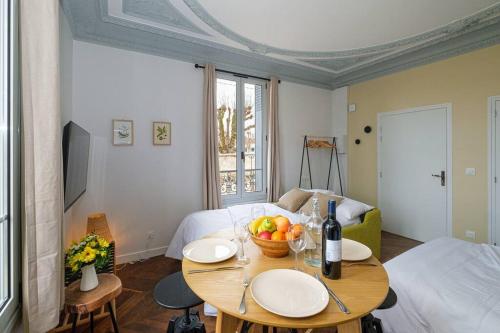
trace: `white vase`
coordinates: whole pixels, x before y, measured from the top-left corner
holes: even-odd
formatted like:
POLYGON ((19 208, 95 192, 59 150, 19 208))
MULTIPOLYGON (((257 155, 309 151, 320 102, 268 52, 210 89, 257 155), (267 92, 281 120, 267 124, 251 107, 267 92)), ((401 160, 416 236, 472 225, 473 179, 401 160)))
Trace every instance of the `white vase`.
POLYGON ((93 289, 97 287, 98 285, 98 280, 94 264, 90 264, 92 265, 88 265, 81 268, 82 272, 82 276, 80 286, 80 290, 83 291, 88 291, 93 289))

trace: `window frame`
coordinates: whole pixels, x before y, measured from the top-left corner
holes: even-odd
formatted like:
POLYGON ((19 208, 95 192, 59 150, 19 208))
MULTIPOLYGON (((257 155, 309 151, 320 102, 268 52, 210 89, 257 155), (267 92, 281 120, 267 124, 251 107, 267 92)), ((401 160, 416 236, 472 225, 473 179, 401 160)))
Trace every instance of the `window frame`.
POLYGON ((267 107, 267 81, 223 73, 217 73, 216 78, 219 79, 228 80, 236 82, 236 91, 237 127, 237 150, 236 154, 237 182, 237 189, 236 194, 222 195, 223 206, 225 207, 237 204, 260 202, 265 202, 267 199, 267 130, 268 126, 267 107), (261 124, 262 128, 262 174, 263 184, 262 191, 256 192, 245 192, 243 184, 245 175, 244 162, 240 157, 244 149, 244 140, 239 139, 244 137, 243 119, 243 115, 245 87, 245 83, 262 86, 262 120, 261 124))
POLYGON ((4 24, 0 26, 1 41, 0 50, 5 56, 0 66, 5 70, 6 79, 3 74, 1 78, 5 84, 4 91, 7 99, 0 109, 1 112, 7 111, 8 136, 7 193, 8 197, 7 210, 8 221, 3 223, 9 223, 9 282, 9 298, 0 310, 0 331, 5 332, 11 331, 20 315, 20 256, 21 252, 20 243, 20 121, 18 54, 18 29, 17 25, 18 15, 18 0, 7 0, 0 4, 0 15, 4 24))

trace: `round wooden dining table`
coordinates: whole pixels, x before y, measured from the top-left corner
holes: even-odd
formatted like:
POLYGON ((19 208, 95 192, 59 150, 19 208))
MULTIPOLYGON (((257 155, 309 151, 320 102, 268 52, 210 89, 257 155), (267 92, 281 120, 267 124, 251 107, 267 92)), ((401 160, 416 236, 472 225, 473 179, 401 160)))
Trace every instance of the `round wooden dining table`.
MULTIPOLYGON (((253 299, 249 287, 246 293, 246 314, 240 314, 238 310, 244 288, 242 283, 245 273, 250 279, 262 272, 273 269, 286 269, 294 266, 293 251, 285 258, 270 258, 263 255, 260 250, 251 240, 245 244, 245 251, 251 262, 243 269, 193 274, 188 274, 189 270, 213 268, 238 265, 235 258, 216 264, 204 264, 196 263, 184 258, 182 264, 183 275, 190 288, 202 299, 217 308, 218 312, 216 324, 216 333, 229 333, 240 332, 240 328, 243 322, 255 323, 270 327, 279 327, 299 329, 337 327, 337 333, 361 333, 361 318, 375 309, 384 301, 389 289, 388 277, 384 268, 377 259, 373 256, 365 261, 357 263, 349 262, 343 262, 341 279, 335 280, 323 279, 352 313, 346 314, 341 312, 334 300, 330 298, 327 308, 318 314, 305 318, 289 318, 274 314, 260 307, 253 299)), ((308 266, 301 261, 301 269, 308 274, 320 273, 320 269, 308 266)))

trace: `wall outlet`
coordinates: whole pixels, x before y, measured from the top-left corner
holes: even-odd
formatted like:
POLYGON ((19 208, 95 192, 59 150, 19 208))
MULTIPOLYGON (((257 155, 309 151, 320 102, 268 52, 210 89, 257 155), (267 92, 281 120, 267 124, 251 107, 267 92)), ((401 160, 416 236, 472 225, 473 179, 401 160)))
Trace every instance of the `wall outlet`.
POLYGON ((476 239, 476 235, 475 231, 470 230, 466 230, 465 233, 465 237, 469 239, 474 240, 476 239))
POLYGON ((146 235, 148 240, 151 240, 155 238, 155 231, 153 230, 151 231, 149 231, 146 235))
POLYGON ((465 175, 470 176, 475 176, 476 174, 476 169, 474 168, 466 168, 465 171, 465 175))
POLYGON ((356 105, 354 104, 349 104, 348 108, 348 112, 355 112, 356 110, 356 105))

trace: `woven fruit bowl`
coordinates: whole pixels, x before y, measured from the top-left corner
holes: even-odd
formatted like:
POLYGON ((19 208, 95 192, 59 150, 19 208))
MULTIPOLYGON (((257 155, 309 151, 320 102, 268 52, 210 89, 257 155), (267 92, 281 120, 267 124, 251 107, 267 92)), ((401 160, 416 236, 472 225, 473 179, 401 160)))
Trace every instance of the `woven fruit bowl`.
POLYGON ((259 247, 260 247, 264 255, 273 258, 279 258, 287 256, 289 252, 289 247, 286 238, 286 234, 291 224, 288 218, 280 215, 275 216, 262 216, 252 221, 248 226, 248 228, 251 234, 252 241, 259 247))
POLYGON ((253 242, 259 247, 260 247, 263 254, 268 257, 275 258, 281 258, 287 256, 289 253, 289 246, 287 240, 269 240, 260 238, 256 236, 252 235, 251 237, 253 242))

